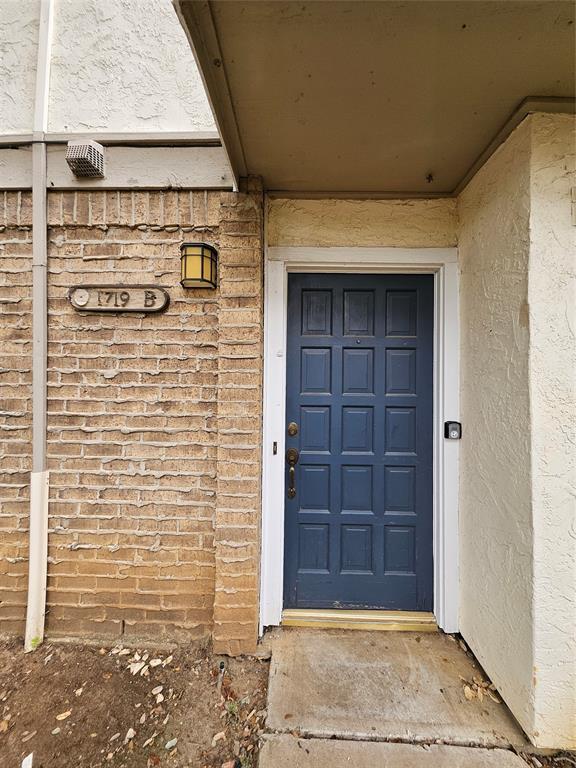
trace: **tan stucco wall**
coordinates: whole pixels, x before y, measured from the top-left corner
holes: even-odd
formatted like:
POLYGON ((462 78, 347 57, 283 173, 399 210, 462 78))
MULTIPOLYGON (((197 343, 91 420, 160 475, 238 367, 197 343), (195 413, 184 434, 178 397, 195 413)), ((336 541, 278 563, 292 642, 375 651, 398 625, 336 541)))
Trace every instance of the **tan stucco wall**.
POLYGON ((459 238, 461 322, 461 412, 465 436, 461 445, 460 486, 460 621, 461 632, 519 720, 528 733, 532 728, 534 697, 532 682, 533 643, 532 572, 532 525, 530 459, 530 417, 528 363, 529 338, 528 311, 530 124, 525 121, 477 174, 459 198, 460 234, 459 238))
POLYGON ((576 120, 571 115, 540 115, 532 117, 530 252, 528 291, 530 327, 530 388, 532 427, 532 494, 534 533, 534 685, 536 701, 534 735, 542 745, 555 746, 559 743, 576 747, 576 513, 574 495, 576 483, 576 400, 575 396, 576 364, 575 330, 576 326, 576 228, 571 221, 571 188, 576 186, 575 157, 576 120))
POLYGON ((326 247, 333 246, 448 247, 456 245, 457 239, 456 201, 448 198, 429 200, 359 200, 333 199, 295 199, 271 198, 267 206, 267 241, 269 246, 309 246, 326 247))
POLYGON ((462 418, 466 429, 461 448, 460 503, 461 631, 528 735, 540 747, 576 746, 576 557, 574 505, 570 486, 574 484, 574 319, 574 251, 576 230, 571 223, 570 187, 574 186, 574 117, 562 115, 535 115, 525 121, 472 180, 459 199, 460 230, 462 418))

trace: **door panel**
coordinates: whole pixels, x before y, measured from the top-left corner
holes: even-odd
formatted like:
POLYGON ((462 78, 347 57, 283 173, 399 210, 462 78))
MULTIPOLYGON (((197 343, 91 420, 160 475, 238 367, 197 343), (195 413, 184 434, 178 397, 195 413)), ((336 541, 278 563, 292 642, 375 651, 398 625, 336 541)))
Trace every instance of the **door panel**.
POLYGON ((320 607, 431 610, 433 597, 432 568, 432 495, 433 277, 429 275, 339 275, 289 274, 288 307, 287 382, 286 423, 297 422, 298 434, 286 437, 286 448, 297 448, 300 454, 295 470, 295 496, 288 497, 288 467, 285 495, 285 607, 320 607))

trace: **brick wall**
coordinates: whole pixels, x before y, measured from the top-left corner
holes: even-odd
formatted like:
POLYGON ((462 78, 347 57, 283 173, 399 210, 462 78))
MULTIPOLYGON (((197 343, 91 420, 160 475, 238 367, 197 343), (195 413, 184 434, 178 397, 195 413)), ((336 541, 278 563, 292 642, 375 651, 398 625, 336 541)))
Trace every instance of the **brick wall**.
POLYGON ((0 634, 17 634, 23 631, 26 610, 27 580, 29 490, 29 474, 31 467, 31 338, 32 252, 31 229, 32 218, 30 193, 0 191, 0 634))
MULTIPOLYGON (((257 626, 257 575, 259 546, 262 341, 262 194, 257 184, 240 194, 213 192, 145 192, 49 193, 48 465, 50 472, 50 522, 47 635, 147 638, 184 641, 212 634, 219 651, 236 653, 254 648, 257 626), (171 301, 166 312, 155 315, 94 315, 74 312, 66 296, 69 286, 81 283, 154 283, 168 289, 171 301), (187 239, 213 242, 220 251, 219 290, 183 290, 179 284, 179 245, 187 239)), ((20 514, 28 514, 24 499, 20 514)))
POLYGON ((262 197, 257 185, 244 196, 224 193, 221 204, 221 255, 220 314, 218 348, 218 430, 215 545, 216 569, 214 616, 214 646, 217 651, 236 653, 256 645, 258 619, 258 586, 261 480, 262 347, 263 285, 262 261, 262 197))

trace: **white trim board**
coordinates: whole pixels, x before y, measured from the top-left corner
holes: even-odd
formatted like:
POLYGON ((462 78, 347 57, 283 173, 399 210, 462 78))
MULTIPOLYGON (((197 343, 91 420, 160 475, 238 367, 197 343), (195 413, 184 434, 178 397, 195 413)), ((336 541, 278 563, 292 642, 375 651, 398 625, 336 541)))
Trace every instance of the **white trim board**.
POLYGON ((136 189, 141 188, 156 189, 161 188, 232 189, 233 179, 223 147, 152 147, 140 146, 136 147, 110 146, 105 149, 105 175, 104 179, 76 178, 67 165, 65 158, 66 145, 49 145, 47 163, 48 187, 58 189, 136 189))
POLYGON ((435 278, 434 387, 434 494, 433 517, 434 589, 434 614, 439 627, 447 632, 458 632, 458 482, 459 442, 443 438, 443 425, 446 420, 459 420, 459 301, 457 248, 360 248, 272 247, 267 250, 265 265, 264 352, 262 539, 260 588, 260 632, 267 627, 281 624, 283 602, 284 540, 284 478, 286 371, 286 344, 287 288, 289 272, 390 273, 433 273, 435 278))
POLYGON ((173 145, 197 146, 206 144, 216 146, 221 146, 220 136, 217 130, 211 131, 175 131, 144 131, 138 132, 130 131, 120 132, 102 131, 96 129, 83 131, 38 131, 34 133, 10 134, 0 134, 0 146, 7 146, 27 144, 38 141, 42 141, 46 143, 66 143, 71 140, 92 139, 106 146, 111 145, 143 145, 156 146, 173 145))
POLYGON ((32 189, 32 147, 29 145, 24 147, 6 149, 0 147, 0 190, 25 189, 32 189))
MULTIPOLYGON (((129 190, 148 189, 233 189, 234 181, 224 149, 219 146, 109 146, 105 148, 105 178, 76 178, 65 161, 66 144, 47 144, 47 184, 48 188, 80 191, 85 190, 125 189, 129 190)), ((0 190, 21 189, 31 189, 32 183, 31 145, 15 148, 0 148, 0 190)))

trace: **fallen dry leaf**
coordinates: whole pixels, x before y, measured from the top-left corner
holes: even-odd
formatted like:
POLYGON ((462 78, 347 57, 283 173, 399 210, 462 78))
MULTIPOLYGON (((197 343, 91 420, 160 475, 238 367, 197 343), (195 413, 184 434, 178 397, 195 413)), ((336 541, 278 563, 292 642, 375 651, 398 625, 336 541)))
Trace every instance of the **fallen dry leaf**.
POLYGON ((68 710, 56 716, 56 720, 60 721, 67 719, 72 713, 72 710, 68 710))
POLYGON ((212 740, 212 747, 213 747, 219 742, 217 741, 225 740, 226 736, 224 731, 222 731, 216 734, 215 734, 212 740))
POLYGON ((484 680, 473 675, 471 682, 460 675, 460 679, 464 682, 463 688, 465 697, 469 701, 476 698, 482 703, 485 697, 489 697, 494 703, 500 704, 501 700, 495 695, 495 686, 487 680, 484 680))
POLYGON ((168 752, 169 751, 173 750, 176 746, 178 741, 178 738, 174 738, 170 740, 165 744, 165 748, 168 752))
POLYGON ((144 740, 143 746, 144 748, 150 745, 154 740, 158 734, 157 732, 154 732, 152 736, 145 741, 144 740))
POLYGON ((499 704, 501 703, 501 701, 490 689, 486 691, 488 695, 493 702, 499 704))

